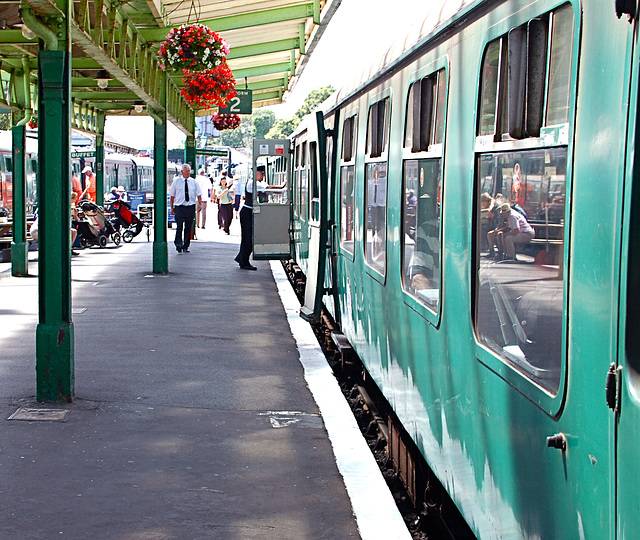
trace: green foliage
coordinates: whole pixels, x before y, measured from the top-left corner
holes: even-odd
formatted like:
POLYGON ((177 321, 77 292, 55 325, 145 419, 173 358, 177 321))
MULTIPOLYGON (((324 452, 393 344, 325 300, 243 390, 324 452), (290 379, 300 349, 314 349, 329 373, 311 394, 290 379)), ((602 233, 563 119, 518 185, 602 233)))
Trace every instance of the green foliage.
POLYGON ((288 137, 296 128, 300 121, 301 120, 296 117, 285 119, 280 119, 276 120, 271 130, 267 133, 265 138, 270 139, 283 139, 288 137))
POLYGON ((233 148, 252 148, 252 141, 254 130, 252 119, 253 115, 251 116, 242 116, 242 120, 241 124, 238 128, 230 130, 225 130, 221 131, 219 145, 229 146, 233 148))
POLYGON ((336 90, 330 85, 313 90, 309 93, 302 105, 295 114, 297 118, 301 119, 305 116, 313 111, 316 107, 327 99, 336 90))
POLYGON ((12 122, 11 113, 7 113, 5 114, 0 114, 0 130, 8 130, 12 128, 12 122))
POLYGON ((267 134, 274 124, 276 120, 275 113, 269 109, 258 109, 252 116, 252 122, 254 130, 254 137, 260 139, 264 139, 267 134))

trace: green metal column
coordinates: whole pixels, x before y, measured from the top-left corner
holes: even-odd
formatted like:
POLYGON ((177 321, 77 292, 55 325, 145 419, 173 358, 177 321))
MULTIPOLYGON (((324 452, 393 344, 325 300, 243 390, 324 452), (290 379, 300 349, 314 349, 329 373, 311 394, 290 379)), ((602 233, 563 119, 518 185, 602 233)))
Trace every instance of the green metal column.
POLYGON ((166 95, 167 80, 166 73, 162 72, 161 103, 165 108, 161 111, 149 111, 150 116, 154 117, 154 233, 153 256, 153 273, 168 273, 167 216, 167 128, 166 95))
POLYGON ((95 157, 96 190, 96 203, 101 206, 104 205, 104 137, 105 113, 101 112, 97 117, 98 121, 95 145, 96 150, 95 157))
POLYGON ((190 164, 192 171, 192 176, 195 177, 197 164, 196 161, 196 142, 194 136, 187 136, 185 144, 185 157, 184 162, 190 164))
POLYGON ((26 153, 25 149, 26 125, 19 125, 12 128, 12 165, 13 195, 12 204, 13 226, 13 238, 11 249, 12 276, 28 276, 28 244, 26 240, 26 153))
POLYGON ((36 332, 36 366, 37 400, 42 401, 72 401, 74 390, 74 334, 71 316, 70 187, 71 68, 70 52, 61 50, 42 50, 38 57, 39 107, 39 240, 38 278, 39 284, 39 321, 36 332))

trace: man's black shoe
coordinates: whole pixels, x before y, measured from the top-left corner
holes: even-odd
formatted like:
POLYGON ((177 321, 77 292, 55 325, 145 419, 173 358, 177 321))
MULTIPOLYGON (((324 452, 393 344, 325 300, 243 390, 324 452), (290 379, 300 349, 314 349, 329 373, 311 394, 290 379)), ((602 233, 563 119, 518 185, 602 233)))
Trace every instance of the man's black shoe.
POLYGON ((190 252, 188 248, 183 248, 183 252, 188 253, 190 252))
POLYGON ((254 266, 250 264, 248 265, 241 265, 240 267, 241 269, 250 270, 257 270, 257 267, 254 266))
POLYGON ((176 244, 176 249, 178 253, 182 252, 182 247, 177 245, 176 244))

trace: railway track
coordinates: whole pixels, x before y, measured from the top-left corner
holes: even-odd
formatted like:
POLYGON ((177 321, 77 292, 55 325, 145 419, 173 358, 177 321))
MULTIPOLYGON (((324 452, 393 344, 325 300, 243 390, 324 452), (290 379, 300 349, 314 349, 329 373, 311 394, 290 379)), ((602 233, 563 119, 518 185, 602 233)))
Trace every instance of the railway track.
MULTIPOLYGON (((467 525, 442 485, 434 475, 396 417, 388 403, 358 358, 348 341, 338 330, 330 314, 323 308, 319 323, 311 326, 344 395, 348 402, 360 429, 380 469, 413 538, 417 540, 436 539, 475 539, 474 535, 467 525)), ((304 302, 305 277, 303 273, 293 260, 283 261, 283 266, 300 303, 304 302)))

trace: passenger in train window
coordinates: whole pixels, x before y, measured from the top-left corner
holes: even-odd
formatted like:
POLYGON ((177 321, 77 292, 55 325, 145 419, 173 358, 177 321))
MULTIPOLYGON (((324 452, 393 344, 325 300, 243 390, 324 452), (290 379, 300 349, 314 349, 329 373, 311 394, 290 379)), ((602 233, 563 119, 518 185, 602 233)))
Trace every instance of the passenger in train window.
POLYGON ((502 244, 504 251, 507 260, 516 260, 515 244, 525 244, 531 242, 535 235, 535 230, 521 213, 511 207, 508 203, 504 203, 500 208, 501 215, 505 218, 508 229, 498 234, 498 245, 502 244))

